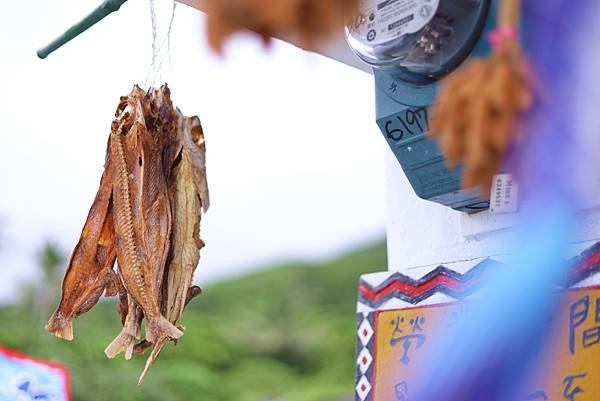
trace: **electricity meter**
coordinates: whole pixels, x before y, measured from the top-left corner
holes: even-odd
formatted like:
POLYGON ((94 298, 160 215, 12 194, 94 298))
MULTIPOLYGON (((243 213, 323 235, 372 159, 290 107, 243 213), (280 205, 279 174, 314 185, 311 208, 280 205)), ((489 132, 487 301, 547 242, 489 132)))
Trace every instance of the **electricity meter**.
POLYGON ((444 158, 435 141, 428 138, 428 111, 435 99, 440 79, 454 70, 469 57, 486 56, 491 49, 483 36, 484 30, 495 28, 497 0, 359 0, 358 15, 346 15, 346 36, 349 46, 359 58, 373 67, 376 84, 376 112, 378 125, 418 196, 462 211, 471 212, 488 209, 489 205, 488 195, 462 189, 460 183, 462 168, 449 169, 445 166, 444 158))

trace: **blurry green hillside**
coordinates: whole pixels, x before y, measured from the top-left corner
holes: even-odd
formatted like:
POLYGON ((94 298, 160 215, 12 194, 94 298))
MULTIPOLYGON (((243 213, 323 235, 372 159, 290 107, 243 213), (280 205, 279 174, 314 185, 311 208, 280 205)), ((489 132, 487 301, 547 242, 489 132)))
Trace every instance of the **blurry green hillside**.
POLYGON ((75 321, 75 340, 71 343, 57 339, 44 332, 38 315, 25 306, 0 309, 0 344, 46 359, 57 361, 69 367, 73 382, 74 401, 128 401, 132 400, 157 401, 348 401, 353 399, 355 360, 355 306, 359 274, 386 269, 386 245, 378 244, 321 264, 288 264, 204 288, 204 294, 189 305, 182 323, 188 328, 177 346, 167 346, 142 386, 136 384, 145 359, 138 357, 126 363, 121 357, 112 361, 105 358, 103 350, 119 331, 120 327, 114 301, 101 302, 90 312, 75 321))

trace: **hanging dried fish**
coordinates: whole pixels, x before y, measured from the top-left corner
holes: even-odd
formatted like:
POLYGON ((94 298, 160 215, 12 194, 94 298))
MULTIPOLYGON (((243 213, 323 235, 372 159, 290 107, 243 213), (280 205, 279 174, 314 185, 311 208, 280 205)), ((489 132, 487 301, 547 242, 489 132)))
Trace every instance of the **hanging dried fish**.
POLYGON ((174 221, 169 262, 166 271, 166 275, 163 284, 163 313, 173 325, 178 322, 182 315, 188 298, 198 294, 198 290, 192 287, 192 281, 193 275, 200 258, 200 250, 205 246, 200 237, 200 224, 202 212, 206 213, 210 205, 206 175, 206 164, 204 134, 198 117, 187 118, 180 115, 180 128, 183 141, 180 156, 180 161, 173 171, 173 177, 169 187, 169 192, 174 221))
MULTIPOLYGON (((200 221, 202 211, 206 212, 209 207, 208 189, 206 175, 204 137, 200 121, 197 117, 187 118, 181 115, 179 127, 182 140, 182 144, 177 164, 173 169, 171 181, 169 185, 169 192, 173 214, 173 230, 171 236, 171 246, 162 289, 162 312, 172 324, 176 324, 182 316, 185 307, 191 298, 200 294, 200 289, 192 284, 193 275, 200 258, 200 250, 205 244, 200 238, 200 221)), ((140 382, 157 358, 168 338, 155 342, 153 350, 147 361, 145 369, 140 378, 140 382)), ((153 343, 149 340, 139 344, 135 349, 139 354, 153 343)))
POLYGON ((295 37, 303 48, 315 51, 319 40, 327 39, 337 31, 343 32, 343 25, 341 19, 344 8, 356 8, 357 0, 211 0, 204 2, 208 17, 207 32, 210 45, 216 50, 220 52, 224 43, 232 34, 243 29, 248 29, 262 35, 267 42, 271 37, 295 37))
MULTIPOLYGON (((147 127, 143 101, 147 95, 137 86, 127 102, 111 134, 111 157, 113 161, 113 191, 115 195, 114 217, 120 275, 129 294, 142 310, 146 321, 146 335, 151 344, 170 338, 179 338, 183 333, 171 324, 160 312, 160 307, 158 298, 168 251, 171 226, 171 216, 166 183, 163 168, 163 151, 164 145, 163 124, 169 124, 168 106, 158 112, 167 115, 149 119, 147 127), (160 125, 153 128, 152 123, 160 125)), ((106 350, 107 355, 111 357, 122 351, 133 349, 134 335, 137 331, 126 325, 122 332, 106 350)))
POLYGON ((206 178, 204 138, 198 117, 186 118, 173 107, 167 85, 146 92, 135 86, 129 95, 121 98, 111 130, 105 169, 98 194, 90 212, 79 243, 74 251, 63 284, 63 297, 57 310, 45 328, 61 338, 72 339, 72 319, 92 308, 104 291, 109 295, 119 294, 119 310, 123 327, 121 331, 104 352, 111 358, 122 352, 128 360, 135 350, 139 352, 150 346, 155 347, 139 380, 141 381, 165 344, 182 336, 184 327, 176 327, 190 298, 199 294, 199 288, 192 285, 194 271, 199 261, 199 252, 204 244, 199 236, 201 210, 207 211, 209 205, 206 178), (136 345, 136 341, 141 339, 141 327, 144 320, 146 339, 136 345), (118 275, 112 268, 118 259, 118 275))
POLYGON ((494 51, 489 58, 475 60, 451 75, 443 81, 438 99, 432 111, 431 134, 438 139, 449 165, 453 166, 459 162, 464 162, 463 187, 479 186, 485 193, 489 189, 493 175, 499 172, 510 148, 520 137, 518 124, 520 119, 533 108, 537 94, 537 86, 518 41, 516 28, 518 24, 521 8, 521 0, 502 0, 499 12, 498 29, 491 34, 490 40, 494 46, 494 51))
POLYGON ((73 319, 88 311, 97 303, 103 292, 108 296, 116 295, 116 291, 120 283, 115 273, 112 269, 116 258, 115 236, 113 228, 112 211, 112 170, 110 158, 107 157, 105 167, 97 194, 90 210, 79 241, 72 253, 62 285, 62 297, 59 305, 44 329, 59 337, 68 340, 73 340, 73 319))

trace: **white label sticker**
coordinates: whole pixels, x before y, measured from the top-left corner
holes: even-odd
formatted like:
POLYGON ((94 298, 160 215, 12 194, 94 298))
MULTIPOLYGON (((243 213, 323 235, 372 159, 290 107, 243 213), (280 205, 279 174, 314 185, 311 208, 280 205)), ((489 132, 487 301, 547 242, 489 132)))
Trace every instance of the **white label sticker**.
POLYGON ((494 176, 492 183, 490 198, 490 212, 499 214, 502 213, 516 213, 519 209, 519 192, 518 185, 510 174, 499 174, 494 176))
POLYGON ((359 9, 364 18, 357 30, 361 37, 365 38, 366 42, 374 45, 386 43, 396 38, 406 34, 411 34, 420 30, 431 21, 437 11, 440 0, 361 0, 359 4, 359 9))

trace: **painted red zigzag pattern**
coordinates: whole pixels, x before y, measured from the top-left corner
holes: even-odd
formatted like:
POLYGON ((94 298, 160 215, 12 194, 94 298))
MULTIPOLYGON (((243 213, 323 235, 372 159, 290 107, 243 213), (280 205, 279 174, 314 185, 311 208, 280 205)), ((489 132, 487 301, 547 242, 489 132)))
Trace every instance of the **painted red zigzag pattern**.
MULTIPOLYGON (((415 280, 400 273, 395 273, 375 288, 362 279, 359 288, 359 302, 372 308, 376 308, 391 298, 397 298, 412 304, 417 304, 437 293, 442 293, 457 299, 463 299, 480 289, 483 276, 492 269, 502 267, 501 263, 486 258, 465 274, 458 273, 442 265, 420 279, 415 280)), ((599 272, 600 272, 600 242, 593 246, 571 261, 571 268, 566 281, 561 287, 570 287, 599 272)))

